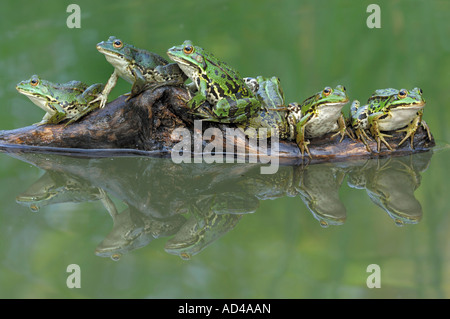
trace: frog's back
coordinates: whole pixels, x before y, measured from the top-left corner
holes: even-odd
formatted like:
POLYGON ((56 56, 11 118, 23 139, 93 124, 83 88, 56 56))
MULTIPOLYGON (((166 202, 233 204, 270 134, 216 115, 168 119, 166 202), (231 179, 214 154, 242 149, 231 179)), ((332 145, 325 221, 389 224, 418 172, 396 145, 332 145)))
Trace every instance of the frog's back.
POLYGON ((369 97, 368 102, 369 103, 373 101, 376 102, 382 101, 387 99, 398 94, 399 90, 392 88, 388 88, 386 89, 379 89, 377 90, 369 97))
POLYGON ((135 62, 141 66, 141 67, 149 69, 153 69, 159 66, 167 65, 168 61, 159 55, 155 53, 142 49, 134 48, 134 58, 135 62))
POLYGON ((226 87, 229 94, 243 93, 245 97, 248 93, 248 89, 243 79, 240 75, 238 71, 234 69, 225 62, 217 60, 212 54, 204 54, 207 55, 207 60, 208 66, 206 70, 208 78, 212 80, 212 83, 215 83, 216 87, 220 90, 221 87, 226 87))
POLYGON ((55 83, 46 81, 46 85, 49 93, 55 100, 64 103, 68 101, 76 100, 76 96, 84 92, 88 86, 84 83, 80 81, 72 81, 64 83, 55 83))

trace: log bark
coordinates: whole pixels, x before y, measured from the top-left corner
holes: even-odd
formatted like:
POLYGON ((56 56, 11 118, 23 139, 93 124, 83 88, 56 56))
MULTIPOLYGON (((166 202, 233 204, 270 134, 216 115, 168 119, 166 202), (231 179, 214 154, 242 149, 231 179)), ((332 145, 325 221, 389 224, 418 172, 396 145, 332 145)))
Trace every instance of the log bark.
MULTIPOLYGON (((217 150, 221 148, 226 152, 231 140, 226 139, 228 129, 235 126, 202 121, 201 129, 195 129, 194 119, 188 112, 186 102, 189 98, 189 94, 183 87, 165 86, 152 91, 148 90, 128 101, 124 95, 107 104, 104 109, 97 109, 78 121, 67 126, 63 123, 54 125, 29 126, 17 129, 0 131, 0 149, 20 148, 34 152, 64 153, 91 156, 101 156, 115 154, 137 154, 163 156, 168 156, 180 141, 172 136, 175 129, 186 129, 191 135, 191 151, 204 150, 207 145, 215 145, 217 150), (201 146, 195 142, 195 133, 202 134, 209 128, 219 129, 224 139, 201 140, 201 146)), ((293 164, 306 162, 313 163, 375 157, 404 155, 430 150, 435 144, 434 139, 429 140, 425 131, 421 127, 414 136, 414 150, 410 146, 409 141, 397 146, 405 134, 395 133, 387 140, 395 151, 390 151, 384 145, 380 152, 369 153, 363 143, 346 137, 339 144, 339 137, 331 139, 329 135, 319 139, 312 139, 309 147, 312 159, 301 154, 296 144, 291 141, 280 140, 278 154, 281 163, 293 164)), ((258 155, 262 159, 272 152, 270 143, 265 147, 251 144, 243 134, 235 130, 236 135, 232 152, 236 156, 240 146, 248 154, 258 155)), ((376 143, 371 140, 370 145, 372 149, 376 150, 376 143)))

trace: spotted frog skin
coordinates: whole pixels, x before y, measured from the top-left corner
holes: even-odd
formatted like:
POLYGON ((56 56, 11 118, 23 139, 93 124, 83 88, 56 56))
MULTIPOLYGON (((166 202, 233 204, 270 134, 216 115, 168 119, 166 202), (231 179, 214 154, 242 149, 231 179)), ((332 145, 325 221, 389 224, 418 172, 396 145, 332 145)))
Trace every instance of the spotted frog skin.
POLYGON ((249 119, 238 126, 247 136, 252 137, 256 136, 261 139, 260 129, 267 129, 265 137, 270 137, 273 131, 280 139, 293 139, 294 133, 294 126, 289 126, 288 120, 289 114, 288 110, 285 105, 284 94, 278 77, 267 78, 259 75, 257 78, 244 78, 244 80, 261 102, 261 108, 259 112, 249 119))
POLYGON ((106 60, 114 66, 114 71, 107 83, 103 92, 100 98, 100 107, 104 107, 107 101, 108 96, 120 77, 132 84, 131 92, 128 98, 129 99, 137 95, 148 87, 155 88, 162 85, 180 85, 184 83, 187 78, 176 63, 171 63, 157 54, 141 49, 137 48, 132 45, 124 43, 121 39, 111 36, 107 41, 103 41, 97 44, 97 50, 101 53, 105 55, 106 60))
POLYGON ((414 148, 413 141, 415 132, 421 124, 427 132, 429 138, 431 141, 431 134, 427 125, 422 119, 424 106, 426 102, 422 95, 423 93, 420 88, 415 88, 410 91, 403 89, 399 90, 390 88, 388 89, 376 90, 368 100, 366 105, 361 106, 359 101, 353 101, 351 108, 351 122, 356 134, 366 145, 369 151, 372 151, 368 145, 367 141, 369 138, 365 131, 369 130, 372 137, 376 140, 378 153, 380 151, 382 142, 389 150, 394 150, 384 138, 392 136, 381 132, 395 131, 400 132, 405 131, 406 135, 399 144, 400 145, 410 138, 411 148, 414 148))
POLYGON ((38 75, 33 75, 29 80, 23 81, 17 84, 16 88, 18 92, 25 95, 35 104, 46 112, 41 122, 37 123, 38 125, 51 124, 57 124, 69 118, 67 125, 78 120, 93 110, 99 107, 99 103, 92 103, 100 95, 104 85, 99 83, 89 86, 81 81, 72 81, 60 84, 41 79, 38 75))
POLYGON ((167 53, 170 58, 175 61, 188 77, 192 80, 196 87, 197 91, 193 98, 189 100, 187 104, 193 114, 207 121, 226 123, 238 123, 243 122, 258 112, 260 107, 260 101, 256 98, 254 94, 247 86, 245 82, 238 72, 225 63, 220 61, 213 55, 199 46, 195 46, 191 41, 187 40, 181 45, 170 48, 167 53), (205 106, 205 102, 209 102, 210 106, 205 106))

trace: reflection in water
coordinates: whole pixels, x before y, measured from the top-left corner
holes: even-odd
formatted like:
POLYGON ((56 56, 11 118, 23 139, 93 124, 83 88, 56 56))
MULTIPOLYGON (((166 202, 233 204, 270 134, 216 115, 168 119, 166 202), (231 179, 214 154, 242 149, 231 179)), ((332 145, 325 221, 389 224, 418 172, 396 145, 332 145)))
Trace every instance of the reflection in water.
POLYGON ((332 165, 318 165, 311 166, 306 169, 301 171, 301 178, 297 187, 298 193, 316 219, 318 219, 322 227, 328 227, 328 225, 339 225, 344 223, 346 218, 346 210, 339 197, 339 189, 345 176, 345 170, 339 167, 332 165))
POLYGON ((422 216, 421 205, 414 196, 414 191, 420 186, 420 173, 426 169, 433 153, 427 152, 410 156, 333 164, 329 163, 305 166, 281 166, 276 174, 262 175, 259 164, 175 164, 169 159, 141 157, 85 158, 16 152, 8 154, 46 170, 45 174, 15 199, 18 203, 36 211, 45 206, 57 203, 92 201, 100 200, 113 220, 113 228, 96 249, 96 255, 116 260, 129 251, 148 245, 154 239, 168 236, 165 246, 166 252, 188 259, 234 228, 245 214, 256 212, 260 200, 299 196, 322 227, 344 224, 346 217, 346 209, 339 197, 339 190, 346 176, 349 187, 360 189, 365 189, 371 200, 387 212, 397 225, 419 222, 422 216), (119 213, 110 196, 114 196, 128 207, 119 213))
POLYGON ((399 227, 409 223, 418 223, 422 217, 422 208, 420 202, 414 197, 414 191, 419 187, 421 178, 419 173, 425 170, 428 166, 431 154, 424 153, 411 157, 393 158, 381 159, 377 161, 368 161, 365 165, 358 169, 352 170, 349 174, 348 185, 354 188, 366 189, 367 193, 372 201, 386 211, 399 227))

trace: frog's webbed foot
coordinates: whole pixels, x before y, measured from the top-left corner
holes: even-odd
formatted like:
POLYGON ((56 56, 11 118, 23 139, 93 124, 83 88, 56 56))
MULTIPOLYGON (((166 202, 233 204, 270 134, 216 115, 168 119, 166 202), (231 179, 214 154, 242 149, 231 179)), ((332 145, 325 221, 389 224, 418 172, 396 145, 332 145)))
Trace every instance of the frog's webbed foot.
POLYGON ((370 130, 371 134, 374 138, 377 143, 377 151, 380 152, 381 148, 381 142, 386 145, 386 146, 389 150, 393 151, 393 149, 385 139, 385 137, 392 137, 392 135, 385 134, 380 131, 378 124, 378 122, 374 121, 370 126, 370 130))
POLYGON ((297 137, 296 142, 300 150, 302 157, 304 157, 304 152, 306 151, 310 159, 312 159, 312 156, 309 150, 308 146, 310 143, 310 141, 309 140, 305 140, 304 137, 297 137))
POLYGON ((100 108, 104 108, 108 100, 108 97, 112 90, 115 86, 117 82, 119 76, 118 75, 117 70, 114 70, 104 87, 101 93, 99 93, 97 97, 93 100, 89 102, 89 105, 92 105, 98 102, 100 102, 98 107, 100 108))
POLYGON ((390 145, 385 139, 384 137, 392 137, 392 135, 385 134, 380 132, 378 132, 375 137, 375 138, 377 142, 377 151, 380 152, 381 146, 381 142, 383 142, 389 150, 393 151, 393 149, 390 145))
POLYGON ((334 133, 331 137, 332 138, 336 137, 337 135, 341 135, 339 142, 340 143, 342 142, 345 136, 346 135, 354 141, 355 139, 355 137, 352 131, 348 127, 344 127, 343 129, 340 128, 338 132, 334 133))
POLYGON ((403 144, 408 138, 411 138, 410 143, 411 149, 414 149, 413 142, 415 133, 420 124, 420 116, 418 116, 409 124, 403 129, 397 130, 397 132, 406 132, 406 134, 405 136, 398 145, 399 146, 403 144))
POLYGON ((341 136, 339 143, 341 143, 345 136, 346 135, 354 141, 355 139, 353 132, 352 132, 346 124, 346 121, 343 115, 342 113, 338 120, 338 124, 337 122, 339 128, 337 132, 330 137, 333 138, 338 135, 340 134, 341 136))
POLYGON ((410 139, 410 145, 411 149, 414 149, 414 137, 418 127, 421 125, 426 130, 428 139, 431 140, 431 133, 428 126, 424 121, 420 121, 420 119, 416 119, 418 120, 413 120, 406 128, 396 131, 398 132, 402 132, 402 131, 406 132, 406 135, 398 145, 402 145, 409 137, 410 139))
POLYGON ((99 103, 98 107, 103 109, 106 104, 108 99, 108 96, 101 93, 93 100, 88 103, 90 105, 94 105, 95 103, 99 103))
POLYGON ((370 141, 371 139, 367 134, 364 129, 358 128, 356 129, 355 130, 356 138, 361 141, 362 141, 368 151, 368 152, 372 153, 372 149, 370 147, 368 143, 369 139, 370 141))
POLYGON ((312 156, 309 150, 308 145, 311 143, 308 141, 303 141, 302 145, 298 146, 300 147, 300 150, 303 158, 304 154, 304 151, 306 151, 310 159, 312 159, 312 156))

